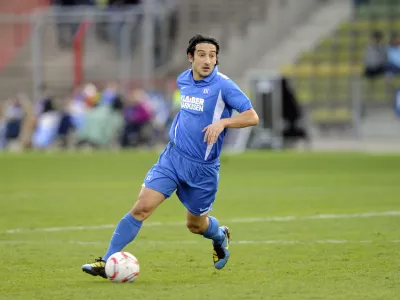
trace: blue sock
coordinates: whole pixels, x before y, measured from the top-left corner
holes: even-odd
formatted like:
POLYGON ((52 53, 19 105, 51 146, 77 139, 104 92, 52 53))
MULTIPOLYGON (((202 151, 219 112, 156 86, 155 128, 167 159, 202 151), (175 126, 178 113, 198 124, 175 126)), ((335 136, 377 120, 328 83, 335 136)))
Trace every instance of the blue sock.
POLYGON ((109 247, 106 253, 102 259, 106 261, 113 254, 120 251, 129 243, 134 240, 138 233, 142 225, 142 221, 139 221, 132 217, 129 212, 120 220, 117 226, 111 239, 109 247))
POLYGON ((202 235, 206 238, 211 239, 217 244, 222 244, 225 238, 225 235, 223 230, 219 227, 219 223, 217 219, 211 216, 209 216, 209 226, 205 233, 202 235))

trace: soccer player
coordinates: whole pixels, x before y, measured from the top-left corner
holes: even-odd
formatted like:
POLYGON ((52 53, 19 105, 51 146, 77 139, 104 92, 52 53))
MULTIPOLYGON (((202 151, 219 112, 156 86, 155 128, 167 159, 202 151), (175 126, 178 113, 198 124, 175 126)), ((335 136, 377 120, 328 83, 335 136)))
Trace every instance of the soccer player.
POLYGON ((172 124, 170 131, 170 141, 156 163, 149 171, 146 176, 137 201, 133 207, 119 222, 111 239, 108 250, 102 258, 96 259, 94 263, 82 265, 82 270, 89 274, 106 278, 105 271, 105 263, 111 255, 122 250, 126 245, 135 239, 143 223, 161 203, 175 191, 178 197, 187 210, 187 226, 191 233, 202 235, 206 238, 212 240, 214 265, 216 269, 222 269, 226 264, 230 255, 229 250, 230 232, 227 226, 220 226, 217 219, 209 215, 218 188, 220 164, 219 159, 224 138, 228 128, 241 128, 258 125, 258 116, 247 97, 234 82, 224 75, 218 72, 218 63, 219 43, 213 38, 195 34, 190 40, 186 53, 192 68, 179 75, 177 83, 181 96, 181 107, 172 124), (239 113, 232 118, 232 109, 239 113))

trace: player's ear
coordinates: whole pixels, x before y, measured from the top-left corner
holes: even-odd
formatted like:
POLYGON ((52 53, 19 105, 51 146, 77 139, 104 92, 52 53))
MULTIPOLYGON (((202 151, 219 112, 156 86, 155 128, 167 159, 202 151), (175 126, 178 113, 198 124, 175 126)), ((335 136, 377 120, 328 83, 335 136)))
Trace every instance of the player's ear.
POLYGON ((188 59, 190 63, 193 63, 193 55, 192 57, 191 53, 188 54, 188 59))

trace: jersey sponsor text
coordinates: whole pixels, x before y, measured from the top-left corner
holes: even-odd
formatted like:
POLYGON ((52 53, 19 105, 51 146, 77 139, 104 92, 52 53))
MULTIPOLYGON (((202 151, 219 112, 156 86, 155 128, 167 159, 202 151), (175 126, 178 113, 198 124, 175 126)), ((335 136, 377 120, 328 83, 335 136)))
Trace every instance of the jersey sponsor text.
POLYGON ((204 99, 195 97, 182 95, 181 98, 181 108, 186 109, 192 110, 199 111, 203 112, 204 108, 204 99))

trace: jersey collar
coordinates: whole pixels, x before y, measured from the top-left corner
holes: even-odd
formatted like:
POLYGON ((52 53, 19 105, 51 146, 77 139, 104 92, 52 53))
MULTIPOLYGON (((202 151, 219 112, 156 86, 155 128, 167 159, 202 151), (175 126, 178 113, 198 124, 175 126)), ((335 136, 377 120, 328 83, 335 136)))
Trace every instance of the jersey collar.
POLYGON ((199 86, 205 86, 210 84, 210 83, 214 78, 217 74, 218 72, 218 68, 219 67, 215 66, 213 72, 209 75, 206 77, 198 81, 193 79, 193 72, 191 69, 190 76, 191 80, 194 85, 199 86))

